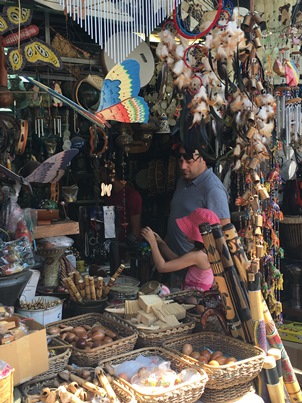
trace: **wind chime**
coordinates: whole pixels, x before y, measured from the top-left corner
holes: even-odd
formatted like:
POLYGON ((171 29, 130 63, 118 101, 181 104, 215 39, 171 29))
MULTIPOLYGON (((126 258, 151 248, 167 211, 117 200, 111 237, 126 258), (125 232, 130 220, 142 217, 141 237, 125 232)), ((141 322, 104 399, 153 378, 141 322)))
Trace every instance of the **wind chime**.
POLYGON ((174 6, 179 4, 181 0, 159 0, 155 2, 152 0, 127 0, 109 1, 105 2, 102 0, 59 0, 67 15, 68 14, 86 31, 91 38, 112 57, 115 63, 119 63, 127 58, 127 57, 143 40, 141 35, 133 35, 133 33, 144 33, 147 38, 154 29, 162 23, 172 13, 174 6), (112 36, 116 31, 125 33, 121 42, 108 42, 108 38, 112 36))

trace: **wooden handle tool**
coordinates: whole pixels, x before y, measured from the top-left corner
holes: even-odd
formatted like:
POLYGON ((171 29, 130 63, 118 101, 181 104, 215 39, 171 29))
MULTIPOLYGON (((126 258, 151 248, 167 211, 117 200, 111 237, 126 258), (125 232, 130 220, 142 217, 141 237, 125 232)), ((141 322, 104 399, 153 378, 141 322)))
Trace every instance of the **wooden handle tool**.
POLYGON ((95 370, 95 375, 99 381, 100 383, 106 391, 107 392, 107 396, 109 399, 111 403, 119 403, 119 400, 116 395, 105 374, 102 368, 100 367, 96 367, 95 370))

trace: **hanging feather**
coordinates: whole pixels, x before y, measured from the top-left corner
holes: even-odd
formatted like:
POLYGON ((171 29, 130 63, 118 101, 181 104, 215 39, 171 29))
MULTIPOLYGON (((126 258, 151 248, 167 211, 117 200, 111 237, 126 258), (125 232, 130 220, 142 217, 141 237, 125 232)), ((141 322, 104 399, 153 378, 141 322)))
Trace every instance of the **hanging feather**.
POLYGON ((173 73, 178 76, 179 76, 184 72, 185 64, 183 60, 181 59, 182 60, 178 60, 175 64, 173 69, 173 73))
POLYGON ((186 78, 184 74, 182 74, 174 80, 174 85, 178 87, 179 90, 183 90, 181 89, 186 88, 190 85, 191 81, 190 79, 186 78))
POLYGON ((176 48, 175 53, 176 59, 182 59, 184 55, 185 49, 182 44, 179 44, 176 48))
POLYGON ((164 60, 169 56, 169 52, 168 48, 165 44, 161 43, 160 42, 156 48, 156 54, 159 58, 160 60, 164 60))

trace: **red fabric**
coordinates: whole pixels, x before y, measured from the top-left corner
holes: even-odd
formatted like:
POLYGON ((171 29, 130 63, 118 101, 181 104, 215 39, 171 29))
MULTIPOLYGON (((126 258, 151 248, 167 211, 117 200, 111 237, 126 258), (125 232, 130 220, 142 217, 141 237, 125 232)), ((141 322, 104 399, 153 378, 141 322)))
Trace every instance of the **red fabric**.
POLYGON ((134 215, 141 215, 142 211, 142 198, 140 194, 137 190, 130 186, 126 184, 125 189, 126 222, 126 226, 124 225, 125 221, 124 212, 124 190, 122 189, 118 192, 112 192, 108 200, 107 204, 112 205, 117 207, 119 216, 119 237, 118 237, 120 241, 125 240, 126 235, 130 233, 130 217, 134 215))

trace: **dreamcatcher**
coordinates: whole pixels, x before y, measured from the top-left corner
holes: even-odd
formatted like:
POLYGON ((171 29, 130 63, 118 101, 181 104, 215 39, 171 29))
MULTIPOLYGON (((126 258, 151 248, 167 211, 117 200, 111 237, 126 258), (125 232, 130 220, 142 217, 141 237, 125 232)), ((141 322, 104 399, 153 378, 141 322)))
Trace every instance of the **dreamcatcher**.
POLYGON ((176 4, 173 14, 173 18, 176 30, 182 36, 189 39, 199 38, 203 37, 213 29, 220 18, 223 7, 223 0, 212 0, 205 2, 201 0, 183 0, 178 7, 176 4))

